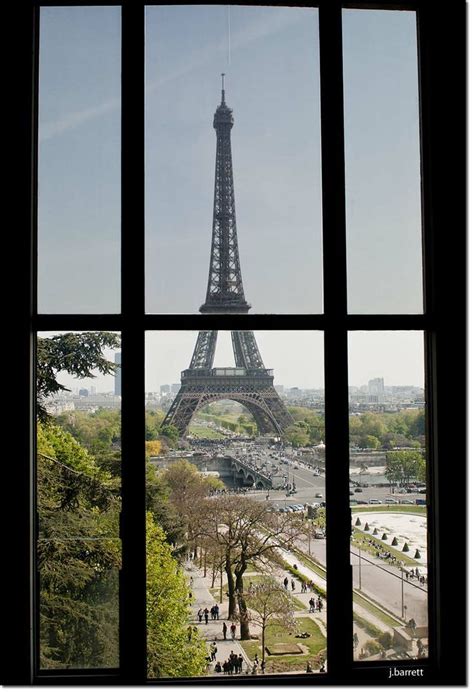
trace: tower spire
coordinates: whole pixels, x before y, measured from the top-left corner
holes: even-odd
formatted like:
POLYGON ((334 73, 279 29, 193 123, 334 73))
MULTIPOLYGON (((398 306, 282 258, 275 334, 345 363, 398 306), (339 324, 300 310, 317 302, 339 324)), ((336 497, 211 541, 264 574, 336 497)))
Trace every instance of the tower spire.
POLYGON ((213 125, 216 132, 216 159, 212 239, 208 283, 205 303, 200 308, 200 313, 219 312, 248 313, 250 306, 245 299, 242 280, 238 247, 231 147, 231 131, 234 121, 232 110, 225 102, 225 73, 221 73, 222 85, 222 100, 215 111, 213 125))

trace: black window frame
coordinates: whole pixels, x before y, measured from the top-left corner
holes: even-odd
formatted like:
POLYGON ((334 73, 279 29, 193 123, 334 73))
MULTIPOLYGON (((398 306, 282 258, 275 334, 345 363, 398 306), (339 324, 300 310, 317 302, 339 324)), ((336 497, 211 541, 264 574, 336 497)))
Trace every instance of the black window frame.
MULTIPOLYGON (((6 227, 9 257, 15 258, 15 301, 6 301, 9 339, 6 392, 14 392, 9 414, 8 435, 15 439, 15 452, 5 458, 4 484, 5 496, 15 495, 14 509, 4 513, 4 630, 5 634, 2 684, 161 684, 146 678, 145 577, 145 465, 122 463, 123 503, 121 529, 123 564, 120 580, 120 670, 38 671, 35 641, 35 587, 35 333, 48 330, 110 330, 122 333, 122 448, 124 460, 143 457, 144 412, 133 403, 144 400, 145 330, 198 329, 312 329, 324 331, 325 361, 327 485, 328 673, 316 676, 265 676, 264 683, 341 685, 386 684, 394 662, 353 662, 352 657, 352 580, 349 556, 350 514, 348 488, 340 488, 339 478, 349 474, 349 444, 347 334, 355 330, 419 330, 425 332, 425 358, 427 409, 429 570, 430 654, 426 661, 396 662, 397 668, 423 669, 423 676, 410 677, 410 684, 466 684, 466 652, 458 644, 466 640, 466 490, 466 417, 466 93, 466 4, 460 0, 442 6, 420 2, 344 2, 325 0, 311 6, 319 7, 323 218, 324 315, 145 315, 144 286, 144 3, 124 1, 79 4, 122 5, 122 279, 122 311, 120 315, 38 315, 36 301, 37 109, 39 7, 55 4, 20 0, 8 9, 13 62, 8 102, 13 189, 6 202, 13 224, 6 227), (425 311, 422 315, 347 315, 346 284, 346 268, 342 27, 342 8, 416 11, 418 19, 423 249, 425 311), (455 599, 453 592, 451 527, 456 526, 457 539, 455 599), (453 402, 461 406, 460 427, 453 436, 449 424, 453 402)), ((222 679, 193 679, 193 684, 223 684, 222 679)), ((162 680, 166 684, 183 684, 178 680, 162 680)))

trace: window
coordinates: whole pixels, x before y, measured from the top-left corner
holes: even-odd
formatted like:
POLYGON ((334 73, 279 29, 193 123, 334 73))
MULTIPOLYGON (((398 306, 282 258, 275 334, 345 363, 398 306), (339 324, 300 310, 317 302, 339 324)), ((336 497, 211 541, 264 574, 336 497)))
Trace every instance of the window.
MULTIPOLYGON (((6 392, 14 392, 14 405, 9 412, 8 434, 15 440, 15 453, 6 459, 7 491, 16 500, 6 522, 4 554, 7 558, 4 628, 7 632, 3 682, 28 684, 53 678, 62 684, 102 682, 143 683, 146 679, 145 509, 143 451, 144 412, 140 404, 144 394, 145 330, 320 330, 324 332, 325 377, 328 609, 328 684, 389 683, 390 675, 410 675, 410 683, 463 684, 465 680, 464 630, 465 550, 456 555, 458 607, 452 608, 452 526, 462 540, 465 535, 465 461, 463 410, 455 435, 449 422, 453 406, 465 406, 465 225, 464 160, 460 153, 465 151, 464 93, 450 85, 463 83, 465 74, 464 4, 454 1, 442 15, 417 3, 406 2, 401 9, 416 13, 419 58, 422 250, 425 310, 414 314, 350 314, 347 310, 344 143, 342 5, 332 2, 319 6, 321 109, 321 157, 324 306, 323 314, 214 315, 145 314, 144 211, 144 7, 127 3, 121 9, 122 40, 121 313, 79 313, 71 306, 68 312, 48 315, 37 312, 36 232, 37 207, 38 30, 40 10, 38 5, 15 7, 11 29, 15 39, 14 97, 8 102, 14 116, 10 139, 15 145, 12 178, 17 183, 9 200, 15 225, 9 237, 8 251, 15 263, 15 299, 7 325, 14 345, 9 349, 6 392), (122 337, 122 486, 120 598, 120 669, 59 669, 40 674, 36 657, 38 605, 34 588, 35 567, 33 545, 37 528, 33 498, 36 479, 34 432, 34 334, 41 331, 119 331, 122 337), (379 332, 423 331, 426 385, 429 511, 427 548, 432 576, 429 593, 429 655, 425 662, 353 661, 349 487, 341 488, 340 478, 349 478, 348 333, 365 331, 379 332)), ((350 2, 350 12, 382 9, 392 12, 392 4, 350 2)))

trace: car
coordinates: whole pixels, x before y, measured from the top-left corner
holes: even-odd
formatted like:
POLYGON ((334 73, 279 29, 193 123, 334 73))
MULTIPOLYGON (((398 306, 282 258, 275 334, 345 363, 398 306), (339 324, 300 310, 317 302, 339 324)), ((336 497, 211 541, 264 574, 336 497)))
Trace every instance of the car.
POLYGON ((418 505, 426 505, 426 500, 424 499, 416 499, 415 504, 418 505))
POLYGON ((316 498, 321 498, 323 497, 322 493, 317 492, 315 495, 316 498))
POLYGON ((417 492, 420 493, 425 493, 426 495, 426 487, 421 487, 417 489, 417 492))
POLYGON ((403 504, 415 505, 416 503, 416 501, 414 500, 404 500, 400 502, 403 504))
POLYGON ((362 488, 358 487, 356 487, 354 491, 356 493, 361 493, 363 492, 362 488))
POLYGON ((369 504, 383 504, 382 500, 373 498, 371 499, 369 499, 369 504))
POLYGON ((366 500, 356 500, 356 503, 359 505, 366 505, 368 501, 366 500))
POLYGON ((358 504, 357 500, 353 499, 350 499, 349 504, 352 505, 356 505, 358 504))
POLYGON ((386 503, 384 504, 399 504, 399 500, 395 499, 390 497, 391 498, 385 498, 384 502, 386 503))

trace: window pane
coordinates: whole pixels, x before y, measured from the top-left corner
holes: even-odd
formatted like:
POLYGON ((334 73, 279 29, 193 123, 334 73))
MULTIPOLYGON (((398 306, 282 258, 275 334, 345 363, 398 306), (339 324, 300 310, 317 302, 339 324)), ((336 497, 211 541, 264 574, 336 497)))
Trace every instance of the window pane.
POLYGON ((325 482, 323 336, 316 332, 147 332, 146 349, 146 430, 147 504, 148 677, 223 676, 227 674, 324 672, 326 653, 326 615, 325 482), (171 617, 176 635, 176 646, 166 637, 171 617), (238 658, 229 671, 232 651, 238 658), (291 357, 298 347, 299 361, 291 357), (264 617, 265 607, 273 613, 264 617))
POLYGON ((428 653, 427 499, 426 472, 424 371, 423 360, 423 334, 418 332, 391 332, 365 333, 350 333, 349 348, 350 382, 350 487, 352 514, 351 560, 353 565, 354 645, 354 659, 361 660, 426 658, 428 653))
POLYGON ((416 12, 343 10, 346 191, 348 294, 348 310, 354 313, 419 313, 423 312, 421 237, 419 117, 416 12))
POLYGON ((111 313, 120 311, 120 180, 121 30, 120 7, 42 7, 40 25, 38 219, 38 310, 45 313, 111 313))
POLYGON ((148 312, 196 313, 204 303, 206 312, 225 312, 226 300, 234 299, 233 311, 246 312, 251 304, 256 313, 297 313, 322 312, 320 153, 318 23, 317 10, 300 8, 222 6, 147 7, 146 20, 146 303, 148 312), (213 117, 221 101, 221 73, 225 73, 225 102, 233 112, 234 125, 231 133, 222 123, 213 128, 213 117), (213 228, 213 284, 208 286, 213 228), (216 168, 216 133, 219 146, 216 168))
POLYGON ((121 463, 120 421, 120 396, 113 395, 114 377, 107 362, 114 363, 114 350, 120 345, 116 334, 96 333, 41 333, 38 337, 37 385, 39 410, 37 426, 37 497, 38 531, 37 552, 39 603, 39 668, 115 668, 119 666, 119 573, 121 561, 121 546, 119 531, 121 463), (91 377, 73 376, 79 371, 91 377))

